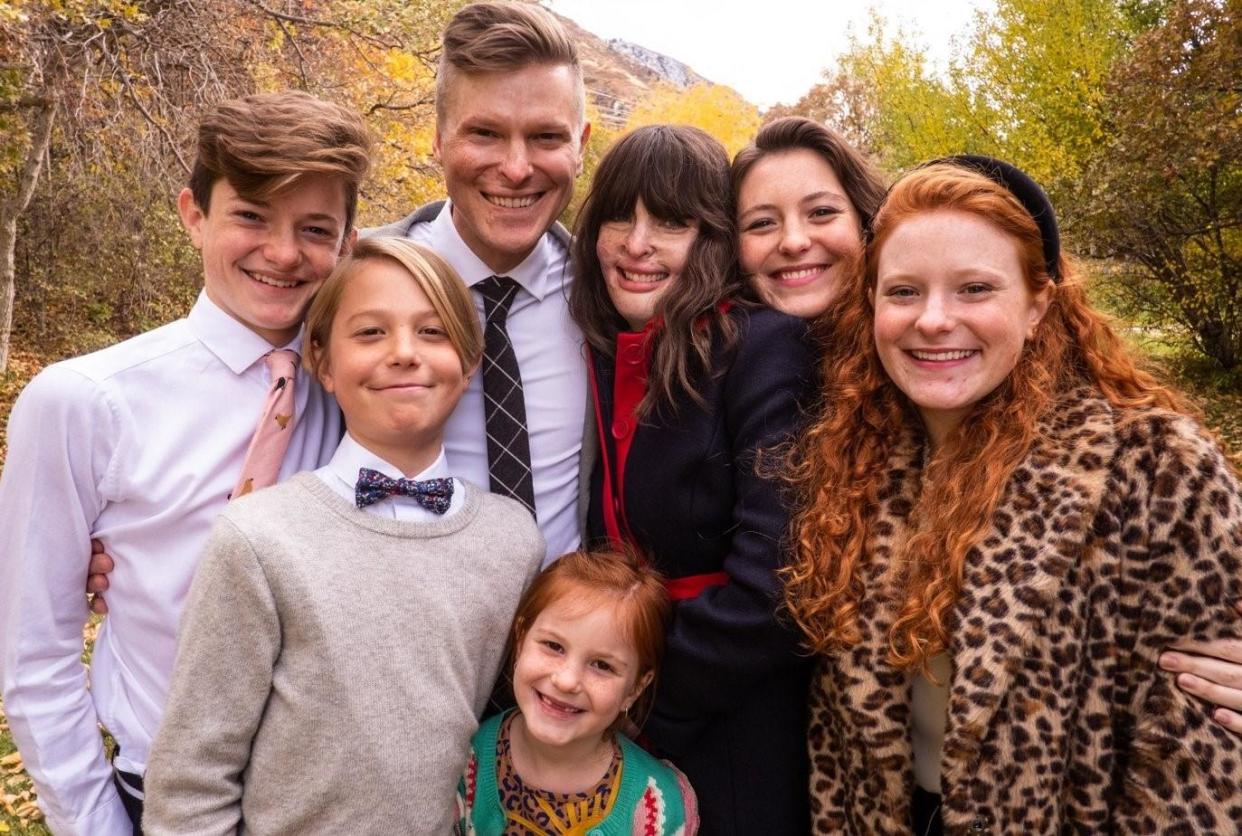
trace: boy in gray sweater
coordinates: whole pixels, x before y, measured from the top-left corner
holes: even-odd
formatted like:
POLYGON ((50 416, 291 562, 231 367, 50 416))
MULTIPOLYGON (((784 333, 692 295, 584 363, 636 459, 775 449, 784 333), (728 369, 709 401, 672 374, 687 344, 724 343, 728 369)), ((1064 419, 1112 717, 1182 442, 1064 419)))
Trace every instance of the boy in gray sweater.
POLYGON ((156 738, 146 775, 146 833, 443 832, 452 828, 454 787, 501 662, 504 638, 521 593, 538 568, 545 548, 532 516, 518 503, 450 477, 442 449, 443 426, 480 361, 482 339, 468 290, 435 253, 406 240, 364 240, 324 284, 306 320, 307 365, 342 407, 347 433, 329 465, 233 502, 220 517, 202 559, 185 609, 164 723, 156 738))

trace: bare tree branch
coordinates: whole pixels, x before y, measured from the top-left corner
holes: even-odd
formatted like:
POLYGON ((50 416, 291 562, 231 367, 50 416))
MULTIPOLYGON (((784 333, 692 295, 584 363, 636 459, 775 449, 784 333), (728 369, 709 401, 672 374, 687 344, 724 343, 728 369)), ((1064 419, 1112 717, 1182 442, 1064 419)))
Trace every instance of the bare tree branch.
POLYGON ((386 102, 378 102, 369 106, 366 112, 368 116, 382 110, 389 111, 405 111, 412 110, 429 106, 434 103, 434 98, 425 97, 414 102, 399 104, 394 104, 390 101, 386 102))
POLYGON ((345 32, 354 37, 380 47, 389 48, 398 48, 403 44, 398 40, 387 40, 371 34, 360 31, 350 25, 335 21, 313 18, 281 12, 264 5, 260 0, 246 0, 253 6, 274 20, 317 27, 335 29, 345 32))

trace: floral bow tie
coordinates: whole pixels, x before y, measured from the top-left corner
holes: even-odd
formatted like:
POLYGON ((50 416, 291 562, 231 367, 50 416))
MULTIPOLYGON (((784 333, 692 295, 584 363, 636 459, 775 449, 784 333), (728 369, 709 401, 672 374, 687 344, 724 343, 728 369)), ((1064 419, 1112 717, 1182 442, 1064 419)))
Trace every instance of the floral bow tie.
POLYGON ((411 497, 420 505, 435 514, 442 515, 449 509, 454 488, 452 478, 439 478, 426 480, 392 479, 377 471, 366 468, 360 468, 355 490, 355 500, 358 508, 364 508, 389 496, 400 495, 411 497))

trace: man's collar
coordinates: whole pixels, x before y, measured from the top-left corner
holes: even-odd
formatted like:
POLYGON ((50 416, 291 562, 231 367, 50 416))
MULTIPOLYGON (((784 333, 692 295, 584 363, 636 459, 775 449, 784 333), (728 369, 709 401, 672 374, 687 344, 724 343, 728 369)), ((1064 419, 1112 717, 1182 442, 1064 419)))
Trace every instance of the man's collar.
MULTIPOLYGON (((200 341, 235 374, 241 374, 275 348, 267 341, 218 306, 209 298, 204 290, 200 294, 187 318, 191 330, 200 341)), ((279 347, 293 350, 301 354, 302 334, 300 330, 287 345, 279 347)))
MULTIPOLYGON (((455 268, 467 286, 472 287, 479 282, 497 274, 471 250, 458 231, 452 219, 452 202, 447 200, 435 220, 431 222, 431 236, 428 244, 455 268)), ((560 288, 549 277, 549 265, 554 252, 551 248, 559 246, 546 231, 539 239, 531 253, 513 269, 502 274, 512 279, 534 297, 541 300, 549 293, 560 288)))

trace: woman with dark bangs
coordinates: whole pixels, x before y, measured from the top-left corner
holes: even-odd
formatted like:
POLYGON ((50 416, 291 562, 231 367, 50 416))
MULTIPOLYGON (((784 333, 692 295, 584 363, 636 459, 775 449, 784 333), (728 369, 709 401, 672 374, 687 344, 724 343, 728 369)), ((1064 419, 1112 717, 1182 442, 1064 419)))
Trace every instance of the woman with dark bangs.
POLYGON ((626 542, 640 549, 668 579, 675 610, 653 710, 643 730, 656 753, 666 756, 686 774, 697 793, 705 834, 803 834, 807 832, 806 692, 810 665, 798 651, 798 635, 776 619, 783 541, 790 515, 779 485, 755 472, 756 453, 786 441, 799 425, 802 401, 812 386, 812 361, 802 320, 758 306, 736 269, 728 158, 719 143, 695 128, 656 126, 637 130, 620 140, 602 159, 577 224, 574 254, 578 273, 569 309, 587 338, 601 452, 593 477, 589 526, 594 539, 626 542))
POLYGON ((811 703, 812 807, 817 832, 892 834, 955 832, 1024 833, 1227 833, 1242 823, 1242 747, 1205 704, 1182 692, 1157 666, 1161 652, 1176 640, 1238 639, 1242 628, 1225 614, 1242 592, 1242 492, 1234 469, 1188 410, 1183 398, 1138 369, 1062 258, 1053 210, 1039 186, 1014 167, 988 158, 961 157, 918 169, 895 184, 876 216, 864 270, 851 273, 821 323, 831 335, 822 368, 826 404, 791 460, 791 476, 807 505, 795 521, 796 552, 785 574, 787 608, 821 659, 811 703))

